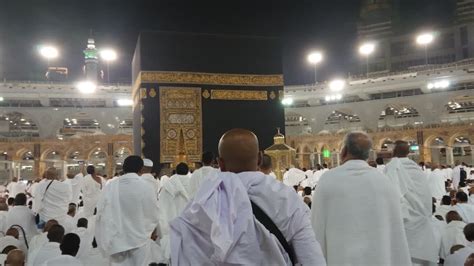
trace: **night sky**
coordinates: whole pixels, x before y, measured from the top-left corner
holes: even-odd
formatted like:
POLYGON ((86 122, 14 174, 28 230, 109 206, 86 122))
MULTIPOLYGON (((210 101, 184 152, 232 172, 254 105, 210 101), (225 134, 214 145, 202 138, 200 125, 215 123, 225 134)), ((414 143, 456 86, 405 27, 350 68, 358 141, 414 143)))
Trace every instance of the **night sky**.
MULTIPOLYGON (((283 44, 283 53, 282 57, 286 84, 300 84, 313 82, 313 69, 306 62, 306 54, 317 47, 325 52, 325 60, 318 70, 319 80, 337 75, 345 76, 358 61, 356 37, 356 27, 359 14, 361 0, 290 0, 286 1, 270 0, 172 1, 147 1, 57 0, 2 0, 0 6, 0 71, 9 80, 41 80, 47 63, 39 57, 35 46, 42 43, 55 43, 60 49, 61 57, 51 65, 69 67, 71 81, 79 79, 83 62, 82 50, 84 49, 91 30, 98 47, 114 47, 120 52, 120 59, 111 66, 111 81, 131 83, 131 60, 139 32, 143 30, 155 30, 272 36, 281 37, 283 44)), ((413 31, 424 26, 441 26, 451 21, 455 0, 400 0, 400 15, 405 26, 413 31)))

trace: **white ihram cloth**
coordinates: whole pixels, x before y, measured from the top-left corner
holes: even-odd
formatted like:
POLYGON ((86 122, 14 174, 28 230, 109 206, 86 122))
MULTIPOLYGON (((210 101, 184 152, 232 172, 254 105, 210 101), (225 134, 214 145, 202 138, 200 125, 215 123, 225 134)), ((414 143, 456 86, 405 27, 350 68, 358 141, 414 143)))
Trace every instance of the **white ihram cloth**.
POLYGON ((444 195, 446 195, 445 183, 445 179, 440 169, 436 169, 432 171, 431 172, 428 179, 430 189, 432 197, 433 197, 439 201, 444 195))
POLYGON ((453 185, 454 189, 457 189, 460 181, 461 167, 462 169, 461 165, 459 165, 454 167, 452 173, 452 177, 453 185))
POLYGON ((412 258, 426 261, 437 262, 438 258, 438 251, 431 221, 432 211, 432 200, 431 195, 425 175, 416 163, 408 158, 399 158, 395 157, 384 167, 384 172, 389 178, 397 189, 398 188, 401 206, 401 211, 410 254, 412 258))
POLYGON ((21 249, 26 255, 28 251, 24 242, 24 240, 21 241, 12 236, 8 235, 1 237, 0 238, 0 252, 8 246, 14 246, 19 249, 21 249))
POLYGON ((312 202, 312 221, 317 240, 321 243, 323 252, 329 265, 411 265, 411 261, 400 209, 400 198, 388 177, 362 160, 349 160, 341 166, 331 169, 322 176, 315 191, 312 202))
POLYGON ((379 165, 381 164, 377 164, 376 169, 380 171, 382 173, 383 173, 386 166, 383 164, 379 165))
POLYGON ((32 255, 28 257, 27 265, 30 266, 40 266, 48 260, 59 256, 61 255, 60 244, 56 242, 48 242, 35 251, 32 255))
POLYGON ((210 166, 204 166, 194 171, 190 179, 189 185, 189 189, 188 193, 190 198, 193 198, 196 193, 197 192, 204 181, 212 178, 216 178, 217 174, 219 170, 216 169, 210 166))
POLYGON ((80 240, 80 246, 78 251, 76 255, 76 257, 80 259, 86 257, 92 247, 93 237, 94 239, 94 233, 89 230, 88 228, 80 227, 71 232, 79 236, 80 240))
POLYGON ((443 265, 446 266, 455 266, 464 265, 465 262, 468 256, 472 253, 474 253, 474 243, 470 242, 464 248, 460 249, 453 254, 448 255, 445 260, 443 265))
POLYGON ((163 175, 160 180, 162 182, 160 182, 163 187, 164 183, 168 182, 170 178, 169 176, 165 175, 163 175))
POLYGON ((438 254, 440 254, 442 238, 443 235, 447 225, 445 221, 441 221, 437 219, 437 218, 433 216, 431 219, 431 222, 434 229, 433 234, 434 232, 435 238, 436 249, 438 252, 438 254))
POLYGON ((84 180, 84 177, 82 173, 78 173, 72 178, 64 180, 64 182, 70 185, 71 186, 72 194, 72 203, 79 203, 80 192, 81 192, 83 180, 84 180))
POLYGON ((93 215, 98 201, 102 191, 105 185, 105 181, 103 178, 98 176, 101 182, 101 184, 95 181, 91 175, 86 175, 83 180, 82 187, 82 193, 84 206, 83 207, 84 216, 87 218, 93 215))
POLYGON ((28 258, 31 258, 34 253, 40 248, 44 245, 49 242, 49 241, 47 237, 47 232, 42 232, 42 233, 33 237, 29 243, 28 258))
POLYGON ((110 265, 110 260, 108 256, 107 257, 102 254, 98 248, 91 248, 86 256, 79 259, 82 261, 83 265, 88 266, 110 265))
POLYGON ((155 192, 156 195, 158 195, 159 189, 159 181, 155 179, 153 175, 150 173, 145 173, 141 175, 141 178, 151 186, 155 192))
POLYGON ((44 266, 83 266, 83 264, 80 260, 75 257, 68 255, 61 255, 56 257, 55 257, 48 260, 43 264, 41 265, 44 266))
POLYGON ((181 214, 189 200, 191 199, 188 192, 190 179, 187 175, 182 175, 174 174, 168 181, 164 183, 158 198, 159 212, 159 225, 157 229, 157 233, 160 238, 160 245, 162 248, 165 260, 169 260, 171 255, 169 232, 169 223, 174 219, 181 214))
POLYGON ((144 247, 158 223, 158 207, 155 199, 156 195, 153 189, 147 184, 135 173, 128 173, 124 175, 114 179, 105 187, 101 196, 97 204, 97 209, 95 235, 98 247, 104 255, 110 256, 112 262, 118 265, 125 265, 132 261, 136 264, 144 265, 148 265, 147 258, 141 256, 140 252, 144 247))
MULTIPOLYGON (((43 182, 44 183, 50 184, 48 183, 52 180, 42 179, 41 179, 31 191, 32 197, 32 201, 33 205, 32 206, 32 210, 34 213, 38 213, 38 211, 41 206, 40 201, 38 201, 38 198, 43 196, 39 191, 42 186, 43 182)), ((44 194, 44 191, 43 192, 44 194)))
POLYGON ((171 223, 172 261, 178 265, 215 265, 219 264, 246 265, 290 265, 289 257, 276 238, 259 222, 255 218, 252 211, 250 200, 260 207, 273 221, 294 249, 297 261, 303 265, 325 265, 325 261, 311 228, 309 217, 309 209, 296 194, 293 189, 282 184, 271 177, 259 172, 245 172, 238 174, 224 172, 218 174, 218 178, 203 183, 192 202, 188 205, 181 215, 171 223))
POLYGON ((20 193, 26 193, 26 184, 22 182, 12 182, 7 185, 7 189, 9 192, 9 197, 11 198, 15 198, 16 195, 20 193))
POLYGON ((467 240, 466 240, 464 235, 463 230, 466 225, 467 224, 461 221, 451 221, 446 227, 444 231, 442 236, 441 243, 440 257, 444 259, 450 254, 450 250, 452 246, 457 245, 461 245, 465 246, 467 244, 467 240))
POLYGON ((453 206, 449 205, 441 205, 436 207, 436 211, 434 215, 440 215, 445 221, 446 219, 446 215, 449 211, 454 210, 453 206))
POLYGON ((306 174, 302 170, 295 168, 291 168, 284 174, 283 183, 286 185, 292 187, 300 184, 300 182, 304 180, 306 178, 306 174))
POLYGON ((467 203, 457 203, 454 207, 453 209, 459 214, 465 223, 474 223, 474 205, 467 203))
POLYGON ((73 226, 69 222, 71 217, 67 215, 69 203, 70 203, 72 198, 71 187, 67 184, 56 180, 52 181, 48 180, 45 182, 39 182, 37 189, 37 196, 35 196, 33 204, 37 206, 40 217, 44 222, 46 222, 51 219, 56 219, 59 224, 63 226, 66 232, 69 232, 73 230, 73 226), (51 182, 51 184, 47 190, 46 189, 51 182))
MULTIPOLYGON (((6 219, 6 225, 8 229, 13 225, 20 225, 24 229, 26 237, 29 243, 33 236, 37 235, 38 233, 35 220, 35 216, 33 212, 26 206, 14 206, 8 211, 6 219)), ((23 235, 20 229, 19 230, 20 240, 23 240, 23 235)))
POLYGON ((0 235, 4 235, 8 229, 7 224, 7 219, 8 211, 0 211, 0 235))

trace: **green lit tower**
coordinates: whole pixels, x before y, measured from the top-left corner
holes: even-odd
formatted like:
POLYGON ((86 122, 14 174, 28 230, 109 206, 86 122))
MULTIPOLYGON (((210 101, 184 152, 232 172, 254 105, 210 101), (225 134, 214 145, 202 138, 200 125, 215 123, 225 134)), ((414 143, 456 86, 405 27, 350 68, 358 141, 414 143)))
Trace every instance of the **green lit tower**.
POLYGON ((87 47, 83 52, 84 53, 85 65, 84 71, 85 73, 86 80, 94 82, 97 82, 99 77, 99 53, 95 46, 95 42, 93 38, 89 38, 88 40, 87 47))

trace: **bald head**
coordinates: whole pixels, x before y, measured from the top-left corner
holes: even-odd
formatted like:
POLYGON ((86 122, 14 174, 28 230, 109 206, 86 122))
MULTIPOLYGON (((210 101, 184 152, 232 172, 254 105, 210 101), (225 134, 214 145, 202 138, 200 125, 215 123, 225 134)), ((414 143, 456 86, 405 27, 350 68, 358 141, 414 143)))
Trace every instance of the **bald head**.
POLYGON ((58 173, 56 168, 52 167, 51 167, 47 169, 45 173, 45 178, 49 180, 58 180, 58 173))
POLYGON ((462 221, 462 219, 460 215, 455 211, 449 211, 446 215, 446 221, 448 224, 452 221, 462 221))
POLYGON ((258 140, 255 134, 248 130, 242 129, 232 129, 224 134, 219 141, 219 164, 221 171, 238 173, 248 171, 257 171, 259 163, 259 147, 258 140))
POLYGON ((8 236, 11 236, 17 239, 19 239, 19 233, 17 229, 15 228, 9 228, 6 232, 7 237, 8 236))
POLYGON ((393 156, 395 157, 402 158, 407 157, 410 151, 408 142, 400 140, 396 140, 398 141, 395 141, 395 145, 393 151, 393 156))
POLYGON ((60 224, 56 221, 58 220, 52 219, 50 220, 48 220, 45 225, 43 231, 44 232, 48 232, 50 228, 54 225, 60 224))
POLYGON ((0 203, 0 211, 8 211, 8 207, 7 203, 0 203))
POLYGON ((16 249, 9 251, 6 259, 5 264, 11 266, 23 266, 25 263, 25 255, 23 251, 19 249, 16 249))
POLYGON ((467 258, 464 264, 464 266, 474 266, 474 253, 471 253, 467 258))
POLYGON ((344 142, 344 147, 341 153, 341 157, 344 162, 350 160, 364 160, 364 161, 368 159, 370 150, 372 146, 372 142, 370 138, 366 133, 362 132, 351 132, 346 135, 344 142))

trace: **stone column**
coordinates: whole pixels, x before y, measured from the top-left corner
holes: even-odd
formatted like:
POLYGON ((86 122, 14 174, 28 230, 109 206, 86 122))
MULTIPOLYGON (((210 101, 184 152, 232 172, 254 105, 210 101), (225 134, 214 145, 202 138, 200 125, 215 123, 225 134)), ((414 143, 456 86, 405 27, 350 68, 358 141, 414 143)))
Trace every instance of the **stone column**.
MULTIPOLYGON (((470 146, 471 150, 471 163, 469 164, 474 165, 474 145, 472 145, 470 146)), ((473 170, 474 170, 474 169, 470 169, 473 170)))
POLYGON ((336 158, 337 166, 341 165, 340 164, 340 153, 338 152, 336 152, 336 158))
POLYGON ((446 146, 446 162, 447 164, 452 166, 454 163, 453 147, 446 146))
POLYGON ((310 159, 310 168, 314 168, 315 164, 314 161, 315 163, 315 153, 313 153, 315 152, 311 153, 309 157, 310 159))
POLYGON ((113 176, 114 172, 115 163, 114 156, 114 148, 113 143, 108 143, 108 150, 106 173, 108 177, 109 178, 113 176))
POLYGON ((41 146, 38 142, 37 144, 34 144, 33 154, 34 156, 34 164, 33 168, 34 174, 34 178, 36 178, 42 176, 42 172, 45 171, 39 166, 41 166, 40 162, 41 154, 41 146))
POLYGON ((322 164, 321 157, 321 153, 317 153, 318 164, 322 165, 320 164, 322 164))

